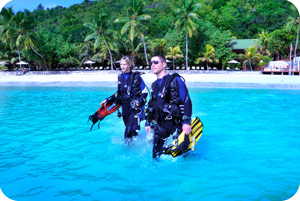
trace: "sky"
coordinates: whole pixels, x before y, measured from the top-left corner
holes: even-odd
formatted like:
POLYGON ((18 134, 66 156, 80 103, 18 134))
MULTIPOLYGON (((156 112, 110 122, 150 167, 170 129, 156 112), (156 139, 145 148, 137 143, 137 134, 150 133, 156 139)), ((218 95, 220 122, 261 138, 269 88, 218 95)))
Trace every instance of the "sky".
MULTIPOLYGON (((29 9, 27 10, 32 11, 37 8, 37 7, 40 3, 44 6, 45 10, 47 7, 52 8, 58 6, 68 7, 72 5, 81 3, 85 0, 0 0, 0 9, 2 9, 2 7, 9 7, 13 6, 13 11, 15 12, 22 11, 25 9, 29 9)), ((300 11, 300 1, 298 0, 288 0, 291 2, 297 7, 298 11, 300 11)))
MULTIPOLYGON (((82 3, 85 0, 0 0, 0 8, 1 10, 3 6, 7 8, 13 6, 13 11, 15 12, 22 11, 25 9, 29 9, 27 10, 32 11, 37 8, 37 7, 40 3, 44 6, 45 10, 47 8, 53 8, 57 6, 69 7, 70 6, 76 4, 82 3)), ((288 0, 291 2, 297 7, 298 11, 300 11, 300 1, 298 0, 288 0)))
POLYGON ((79 4, 85 1, 83 0, 0 0, 0 9, 2 9, 2 7, 6 7, 7 8, 12 6, 15 13, 19 11, 23 11, 25 9, 29 9, 27 10, 32 11, 37 8, 37 6, 41 3, 44 7, 45 9, 49 8, 53 8, 57 6, 69 7, 70 6, 75 4, 79 4))

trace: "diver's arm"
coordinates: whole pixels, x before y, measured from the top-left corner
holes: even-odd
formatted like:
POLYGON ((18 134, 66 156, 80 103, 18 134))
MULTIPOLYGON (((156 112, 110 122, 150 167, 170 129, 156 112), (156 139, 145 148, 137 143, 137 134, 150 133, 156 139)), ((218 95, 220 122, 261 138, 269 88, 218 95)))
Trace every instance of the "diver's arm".
POLYGON ((146 112, 146 118, 145 116, 146 121, 145 125, 147 133, 149 131, 150 123, 154 120, 155 100, 153 97, 154 97, 154 93, 152 89, 153 89, 154 83, 153 83, 151 87, 153 88, 151 88, 150 97, 151 95, 149 102, 148 101, 148 106, 146 112))
POLYGON ((140 91, 139 93, 140 95, 139 100, 138 100, 141 105, 144 105, 145 104, 147 100, 148 92, 145 84, 143 79, 142 78, 140 74, 139 76, 139 87, 140 91))
POLYGON ((182 80, 181 78, 177 77, 177 80, 179 92, 180 97, 184 105, 184 110, 183 123, 185 124, 189 124, 191 123, 192 109, 192 103, 189 95, 188 90, 185 84, 182 80))
POLYGON ((101 106, 103 102, 104 103, 105 103, 111 100, 116 101, 116 97, 121 95, 120 92, 121 94, 120 84, 118 84, 118 87, 117 92, 105 99, 105 100, 101 102, 101 106))
POLYGON ((145 126, 147 126, 145 127, 150 126, 150 124, 154 119, 154 111, 153 104, 154 106, 153 100, 152 100, 148 102, 148 107, 146 111, 146 118, 145 116, 146 121, 145 126))
POLYGON ((105 99, 106 101, 115 100, 117 95, 117 91, 116 93, 105 99))
POLYGON ((192 104, 187 88, 185 84, 181 79, 182 78, 177 77, 177 81, 179 90, 179 94, 181 99, 184 104, 184 111, 183 122, 182 129, 185 133, 187 136, 191 131, 191 125, 192 108, 192 104))

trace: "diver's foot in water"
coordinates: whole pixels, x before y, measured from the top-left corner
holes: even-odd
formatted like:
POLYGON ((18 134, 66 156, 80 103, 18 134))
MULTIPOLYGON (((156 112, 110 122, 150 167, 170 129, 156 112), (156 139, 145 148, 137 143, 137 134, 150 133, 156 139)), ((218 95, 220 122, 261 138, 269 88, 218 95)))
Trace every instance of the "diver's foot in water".
POLYGON ((185 152, 187 153, 183 153, 182 157, 183 155, 183 158, 185 158, 191 155, 191 153, 189 152, 185 152))
POLYGON ((152 157, 157 163, 160 159, 160 155, 162 155, 158 152, 154 153, 152 153, 152 157))
POLYGON ((130 146, 134 143, 133 142, 132 138, 125 138, 125 142, 124 140, 125 144, 126 145, 130 146))

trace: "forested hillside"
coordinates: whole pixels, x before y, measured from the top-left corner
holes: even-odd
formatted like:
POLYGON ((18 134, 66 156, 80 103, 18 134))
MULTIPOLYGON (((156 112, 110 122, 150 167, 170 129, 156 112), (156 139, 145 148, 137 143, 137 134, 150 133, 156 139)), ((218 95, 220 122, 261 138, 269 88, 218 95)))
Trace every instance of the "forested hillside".
MULTIPOLYGON (((156 0, 152 1, 146 0, 142 1, 132 0, 106 0, 90 1, 86 0, 80 4, 76 4, 68 8, 64 8, 59 6, 51 9, 45 9, 41 4, 32 12, 26 10, 15 14, 12 8, 2 8, 0 22, 0 60, 13 64, 21 60, 29 62, 33 65, 45 69, 53 69, 57 67, 80 66, 87 60, 94 60, 98 65, 113 66, 111 61, 117 61, 124 55, 130 55, 134 57, 137 65, 147 65, 151 54, 162 54, 175 61, 175 65, 186 65, 186 57, 189 65, 204 65, 212 63, 220 68, 230 59, 248 60, 247 55, 239 55, 233 54, 228 44, 231 39, 257 39, 256 53, 260 55, 260 60, 277 59, 283 59, 289 56, 291 42, 295 48, 297 37, 297 19, 299 15, 295 6, 286 0, 269 0, 265 1, 249 0, 156 0), (186 44, 189 48, 186 54, 186 44)), ((252 63, 258 65, 257 60, 253 59, 252 63)))

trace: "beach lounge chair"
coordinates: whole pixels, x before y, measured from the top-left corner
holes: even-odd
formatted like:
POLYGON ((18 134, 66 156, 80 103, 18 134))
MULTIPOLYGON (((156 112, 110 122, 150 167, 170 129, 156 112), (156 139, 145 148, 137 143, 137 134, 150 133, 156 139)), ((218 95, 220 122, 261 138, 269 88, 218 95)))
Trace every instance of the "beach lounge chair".
POLYGON ((213 67, 213 70, 219 70, 215 67, 213 67))
POLYGON ((200 70, 200 66, 196 66, 196 70, 200 70))
POLYGON ((205 70, 206 69, 202 66, 201 65, 201 70, 205 70))
POLYGON ((176 70, 180 70, 180 67, 178 66, 176 66, 176 70))
POLYGON ((183 66, 182 65, 181 70, 186 70, 186 68, 187 67, 183 66))
POLYGON ((237 71, 241 70, 237 67, 235 67, 235 70, 237 71))
POLYGON ((194 66, 192 66, 191 69, 194 70, 197 68, 194 66))
POLYGON ((229 71, 231 70, 230 67, 226 67, 226 70, 229 71))

